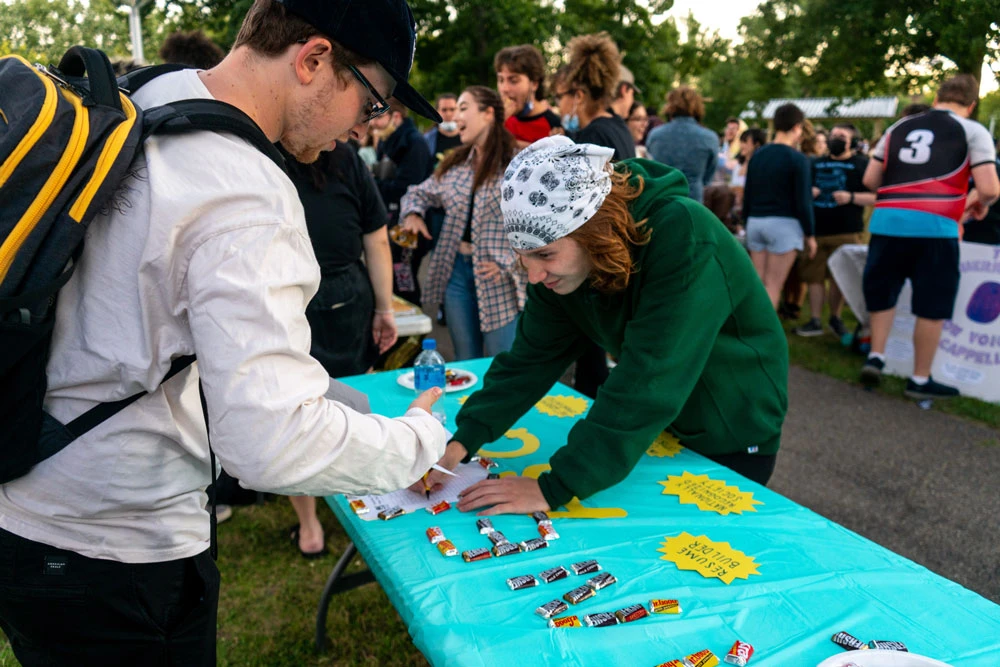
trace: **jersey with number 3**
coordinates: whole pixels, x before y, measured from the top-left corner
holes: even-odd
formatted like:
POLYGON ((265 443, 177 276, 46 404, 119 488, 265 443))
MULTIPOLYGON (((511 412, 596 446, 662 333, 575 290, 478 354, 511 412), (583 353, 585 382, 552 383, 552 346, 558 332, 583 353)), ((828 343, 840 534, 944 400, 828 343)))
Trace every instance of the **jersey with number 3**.
POLYGON ((934 109, 923 113, 903 118, 888 129, 876 147, 873 158, 883 163, 884 172, 882 184, 878 191, 875 209, 869 224, 871 233, 893 236, 958 238, 959 232, 958 223, 963 214, 971 169, 978 165, 992 163, 995 158, 995 149, 988 131, 978 123, 946 110, 934 109))

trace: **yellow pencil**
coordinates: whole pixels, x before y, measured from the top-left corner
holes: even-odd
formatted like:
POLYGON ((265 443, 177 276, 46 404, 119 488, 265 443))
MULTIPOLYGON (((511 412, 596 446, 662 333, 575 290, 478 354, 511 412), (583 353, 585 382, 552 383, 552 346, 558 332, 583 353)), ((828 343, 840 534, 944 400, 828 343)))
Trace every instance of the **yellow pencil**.
POLYGON ((431 490, 427 483, 428 475, 430 473, 425 473, 422 479, 424 485, 426 498, 428 499, 430 498, 431 490))

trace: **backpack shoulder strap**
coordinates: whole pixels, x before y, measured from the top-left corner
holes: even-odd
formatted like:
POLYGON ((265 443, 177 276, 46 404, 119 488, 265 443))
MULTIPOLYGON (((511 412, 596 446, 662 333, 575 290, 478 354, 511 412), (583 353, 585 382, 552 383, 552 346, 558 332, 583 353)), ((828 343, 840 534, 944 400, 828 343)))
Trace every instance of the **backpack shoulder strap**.
POLYGON ((189 68, 188 66, 180 64, 163 64, 143 67, 131 71, 118 78, 117 83, 119 87, 125 90, 131 95, 151 81, 159 76, 189 68))
POLYGON ((285 167, 284 158, 255 122, 246 114, 235 106, 217 100, 203 99, 182 100, 144 110, 144 119, 143 138, 156 134, 180 134, 197 131, 209 131, 234 134, 248 141, 284 171, 285 167))
POLYGON ((96 103, 113 109, 124 115, 123 109, 113 68, 107 56, 102 52, 96 49, 79 46, 74 46, 68 50, 61 59, 57 69, 61 73, 69 77, 82 78, 86 74, 88 94, 96 103))

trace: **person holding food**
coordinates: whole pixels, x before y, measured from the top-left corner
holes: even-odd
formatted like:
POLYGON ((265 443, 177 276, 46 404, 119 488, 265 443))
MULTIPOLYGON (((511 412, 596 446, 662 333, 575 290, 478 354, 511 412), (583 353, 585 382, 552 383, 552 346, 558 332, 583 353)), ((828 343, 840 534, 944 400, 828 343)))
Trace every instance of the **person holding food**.
MULTIPOLYGON (((674 434, 685 446, 763 485, 773 473, 787 404, 788 351, 781 325, 745 252, 710 211, 688 197, 688 184, 680 171, 652 161, 631 158, 611 166, 612 149, 550 136, 531 145, 509 164, 501 186, 505 231, 528 275, 527 299, 511 350, 494 358, 480 390, 471 396, 456 417, 456 432, 439 464, 450 469, 502 435, 547 392, 591 340, 619 360, 585 418, 573 425, 565 445, 550 458, 551 470, 534 479, 516 476, 479 482, 463 492, 458 509, 486 515, 554 510, 574 498, 584 499, 623 480, 662 430, 674 434)), ((431 470, 428 483, 439 485, 443 473, 431 470)))
POLYGON ((482 86, 470 86, 459 96, 456 119, 463 144, 445 157, 430 178, 409 188, 401 201, 401 214, 404 230, 431 239, 424 216, 429 208, 444 208, 445 215, 430 263, 424 302, 443 304, 457 360, 496 355, 508 349, 514 337, 517 319, 525 299, 524 273, 505 238, 500 202, 500 181, 504 170, 516 151, 514 138, 504 127, 503 104, 498 93, 482 86))

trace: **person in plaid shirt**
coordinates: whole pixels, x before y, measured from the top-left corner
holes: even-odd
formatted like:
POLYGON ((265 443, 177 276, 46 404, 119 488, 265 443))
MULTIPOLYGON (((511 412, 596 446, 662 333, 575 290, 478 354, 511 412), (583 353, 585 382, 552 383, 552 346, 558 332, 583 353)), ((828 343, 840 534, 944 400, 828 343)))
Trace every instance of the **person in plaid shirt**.
POLYGON ((518 316, 524 306, 526 282, 524 272, 506 238, 500 204, 500 184, 503 173, 516 151, 515 139, 504 127, 503 103, 497 92, 481 86, 470 86, 458 99, 457 121, 462 144, 444 159, 430 178, 409 188, 400 205, 403 228, 412 233, 431 239, 424 217, 428 209, 438 207, 445 209, 445 216, 430 263, 424 302, 444 304, 457 360, 496 355, 509 349, 515 334, 518 316))

